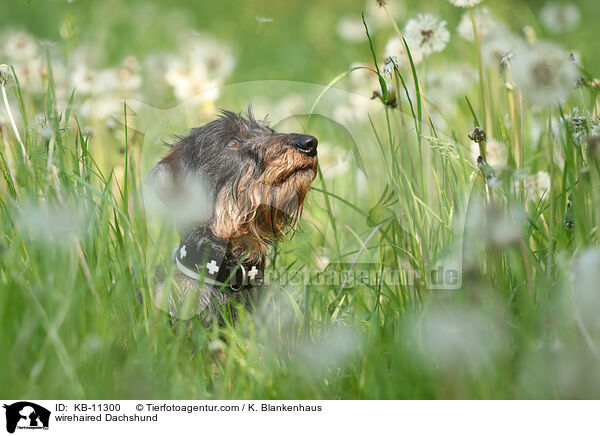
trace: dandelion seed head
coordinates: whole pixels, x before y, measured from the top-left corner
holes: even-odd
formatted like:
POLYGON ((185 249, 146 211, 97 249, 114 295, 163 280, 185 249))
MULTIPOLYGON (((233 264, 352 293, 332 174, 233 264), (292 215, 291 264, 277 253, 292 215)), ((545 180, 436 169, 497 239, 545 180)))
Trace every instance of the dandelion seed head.
MULTIPOLYGON (((500 25, 490 12, 488 8, 483 7, 474 11, 474 16, 477 32, 480 38, 484 39, 491 35, 493 31, 497 29, 500 25)), ((470 12, 466 11, 462 16, 459 24, 457 28, 457 31, 460 37, 469 41, 473 41, 474 37, 472 21, 470 12)))
POLYGON ((172 57, 168 58, 165 74, 165 81, 171 86, 176 97, 180 100, 185 100, 200 95, 206 100, 213 101, 218 97, 218 88, 232 72, 235 66, 235 59, 232 54, 230 47, 207 35, 198 34, 194 39, 184 44, 183 50, 184 56, 172 57))
MULTIPOLYGON (((406 52, 403 41, 399 38, 395 36, 389 39, 385 47, 384 54, 385 58, 395 58, 398 62, 398 67, 403 66, 408 64, 408 60, 406 52)), ((419 50, 414 50, 413 51, 411 47, 411 53, 412 59, 415 65, 420 63, 423 59, 423 52, 419 50)))
POLYGON ((67 244, 75 240, 81 235, 81 231, 83 227, 83 221, 80 212, 68 205, 53 203, 49 203, 37 204, 32 201, 23 203, 16 217, 16 224, 26 237, 30 240, 59 246, 67 244))
POLYGON ((18 32, 10 33, 6 39, 3 48, 4 54, 16 64, 21 61, 38 57, 38 46, 33 36, 25 32, 20 31, 18 32))
POLYGON ((255 18, 257 22, 262 23, 270 23, 274 21, 274 19, 273 18, 257 16, 255 18))
POLYGON ((449 2, 456 6, 465 8, 472 7, 480 3, 481 3, 482 0, 449 0, 449 2))
POLYGON ((431 100, 433 104, 430 112, 430 116, 434 125, 439 127, 447 125, 460 108, 459 102, 463 97, 477 82, 477 72, 470 65, 464 64, 456 64, 443 69, 430 69, 426 72, 425 81, 425 89, 427 89, 427 98, 431 100))
POLYGON ((484 313, 481 308, 452 306, 447 308, 434 306, 426 311, 421 322, 410 321, 408 332, 414 337, 408 338, 407 343, 412 343, 416 338, 425 353, 425 358, 434 362, 440 362, 443 370, 453 372, 458 368, 464 368, 465 366, 471 370, 476 370, 487 366, 491 364, 495 355, 500 352, 504 334, 496 321, 497 315, 484 313))
POLYGON ((513 61, 515 52, 525 43, 522 40, 514 36, 506 29, 504 29, 501 25, 500 28, 491 33, 482 43, 482 54, 485 64, 490 66, 503 68, 502 63, 509 55, 511 62, 513 61))
POLYGON ((90 68, 85 64, 80 64, 76 68, 71 77, 71 81, 72 85, 77 91, 79 93, 83 95, 89 95, 94 93, 99 90, 99 81, 98 72, 90 68))
POLYGON ((571 131, 573 140, 576 144, 581 145, 588 132, 588 127, 591 123, 588 122, 589 115, 584 112, 580 111, 579 107, 575 107, 570 113, 565 116, 565 120, 569 127, 571 131))
POLYGON ((346 175, 350 171, 352 160, 352 154, 343 148, 339 146, 324 142, 322 147, 320 149, 319 161, 322 166, 322 170, 323 174, 326 179, 334 179, 340 176, 346 175))
POLYGON ((397 69, 399 66, 399 61, 397 56, 388 56, 385 60, 383 70, 384 74, 391 76, 393 76, 395 68, 397 69))
POLYGON ((360 348, 360 337, 358 332, 351 328, 340 325, 338 325, 323 334, 313 342, 307 342, 301 345, 299 348, 297 357, 307 366, 316 373, 321 371, 346 365, 360 348))
POLYGON ((136 57, 132 55, 130 55, 123 60, 117 72, 118 85, 120 89, 131 92, 140 88, 142 81, 139 71, 139 63, 136 57))
POLYGON ((405 39, 412 55, 412 53, 420 52, 422 56, 426 57, 433 53, 443 51, 447 45, 450 39, 450 34, 447 29, 445 21, 439 21, 435 16, 427 14, 419 14, 417 18, 409 20, 405 27, 404 31, 405 39))
POLYGON ((568 3, 548 2, 542 9, 540 13, 541 22, 548 31, 555 34, 562 33, 574 30, 580 22, 581 16, 579 8, 574 3, 568 3))
POLYGON ((353 43, 365 41, 367 39, 364 26, 361 17, 351 16, 343 17, 338 21, 337 28, 337 32, 340 37, 345 41, 353 43))
POLYGON ((364 7, 366 21, 369 25, 369 29, 373 28, 374 32, 380 29, 391 27, 393 25, 390 16, 391 16, 393 20, 397 20, 405 14, 405 7, 403 2, 397 1, 387 2, 384 8, 379 6, 378 1, 366 0, 365 9, 364 7))
POLYGON ((534 175, 526 177, 523 183, 526 199, 529 201, 538 202, 543 199, 547 198, 550 190, 550 186, 551 182, 549 173, 543 171, 539 171, 534 175))
POLYGON ((600 126, 597 126, 592 132, 592 136, 588 137, 587 139, 589 154, 596 162, 600 163, 600 126), (593 131, 597 129, 597 132, 593 131))
POLYGON ((518 242, 522 235, 522 228, 525 221, 526 214, 520 207, 514 206, 510 206, 505 207, 495 203, 487 203, 482 199, 478 198, 474 198, 472 207, 467 216, 465 223, 465 231, 468 231, 468 239, 478 244, 484 243, 489 246, 503 248, 513 245, 518 242))
POLYGON ((600 293, 597 292, 600 279, 600 247, 593 247, 583 251, 574 261, 573 267, 574 277, 574 296, 577 307, 581 314, 583 319, 588 327, 592 327, 596 332, 600 332, 600 319, 597 315, 600 310, 600 293))
POLYGON ((501 58, 500 63, 500 67, 502 71, 509 69, 512 64, 512 62, 514 58, 514 52, 510 52, 501 58))
POLYGON ((525 96, 534 104, 542 106, 564 103, 573 90, 578 74, 576 67, 569 61, 568 54, 559 47, 548 43, 540 43, 530 48, 522 48, 516 52, 512 67, 514 80, 525 96))
POLYGON ((1 64, 0 67, 0 84, 1 86, 5 86, 9 83, 12 78, 12 72, 9 66, 5 64, 1 64))
POLYGON ((54 131, 45 113, 38 113, 30 123, 30 128, 33 133, 39 136, 44 140, 48 140, 54 136, 54 131))

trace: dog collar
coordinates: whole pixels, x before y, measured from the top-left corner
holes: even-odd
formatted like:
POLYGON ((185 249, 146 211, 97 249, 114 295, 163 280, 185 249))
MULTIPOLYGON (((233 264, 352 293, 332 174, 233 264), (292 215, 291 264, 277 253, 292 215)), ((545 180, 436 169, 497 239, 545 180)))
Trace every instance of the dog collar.
POLYGON ((232 262, 222 250, 218 250, 208 245, 201 245, 199 246, 189 245, 181 241, 178 247, 176 247, 173 253, 173 259, 179 271, 188 277, 197 280, 219 287, 229 286, 232 291, 239 291, 248 286, 256 286, 262 284, 263 274, 264 270, 262 264, 257 262, 232 262))

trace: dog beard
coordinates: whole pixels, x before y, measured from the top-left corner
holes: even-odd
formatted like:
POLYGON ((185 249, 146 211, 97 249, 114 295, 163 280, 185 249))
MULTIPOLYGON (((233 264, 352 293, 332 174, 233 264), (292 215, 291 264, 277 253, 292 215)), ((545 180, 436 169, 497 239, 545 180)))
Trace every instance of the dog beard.
POLYGON ((310 165, 302 164, 291 169, 286 165, 271 164, 261 176, 255 177, 254 172, 250 170, 245 173, 230 188, 221 190, 217 198, 212 231, 216 236, 232 240, 234 244, 247 251, 249 257, 259 257, 265 255, 269 246, 285 234, 286 229, 291 226, 297 228, 302 211, 305 198, 310 186, 316 175, 316 159, 310 165))

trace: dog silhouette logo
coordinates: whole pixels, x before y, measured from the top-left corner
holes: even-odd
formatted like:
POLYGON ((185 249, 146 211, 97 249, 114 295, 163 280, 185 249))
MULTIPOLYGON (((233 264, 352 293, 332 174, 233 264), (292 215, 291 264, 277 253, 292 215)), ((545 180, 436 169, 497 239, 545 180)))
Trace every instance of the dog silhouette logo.
POLYGON ((48 429, 49 425, 50 411, 43 407, 31 402, 22 401, 7 405, 2 406, 6 409, 6 428, 9 433, 14 433, 16 429, 48 429))

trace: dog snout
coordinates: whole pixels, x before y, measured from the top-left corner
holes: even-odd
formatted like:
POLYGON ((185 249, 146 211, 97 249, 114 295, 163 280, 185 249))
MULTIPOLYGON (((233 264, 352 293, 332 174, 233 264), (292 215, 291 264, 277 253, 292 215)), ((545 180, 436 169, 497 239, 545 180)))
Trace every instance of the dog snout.
POLYGON ((315 137, 308 135, 296 135, 294 139, 294 147, 300 151, 312 157, 316 155, 317 151, 317 147, 318 141, 315 137))

